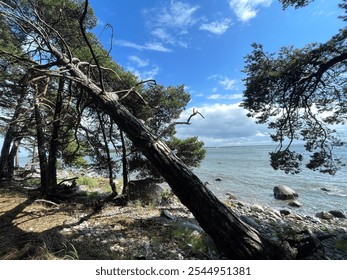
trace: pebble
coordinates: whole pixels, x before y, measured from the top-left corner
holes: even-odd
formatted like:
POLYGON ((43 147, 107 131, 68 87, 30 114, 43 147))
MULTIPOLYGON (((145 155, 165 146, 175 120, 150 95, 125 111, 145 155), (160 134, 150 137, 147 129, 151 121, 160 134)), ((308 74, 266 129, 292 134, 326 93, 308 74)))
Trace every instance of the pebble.
MULTIPOLYGON (((268 239, 276 243, 280 244, 286 236, 290 233, 300 232, 308 228, 316 235, 330 235, 333 237, 322 241, 326 253, 326 257, 332 259, 347 259, 347 252, 342 252, 337 250, 335 245, 337 240, 345 240, 347 237, 347 219, 333 217, 332 213, 324 212, 324 216, 328 215, 328 220, 320 217, 304 216, 297 213, 292 213, 286 209, 277 210, 265 205, 251 204, 235 200, 234 207, 230 209, 241 218, 241 220, 257 230, 268 239)), ((139 257, 147 259, 159 259, 160 257, 158 250, 163 251, 173 259, 187 259, 187 253, 182 251, 182 248, 162 246, 162 244, 154 244, 151 239, 131 238, 122 224, 112 225, 93 224, 85 222, 71 228, 76 236, 75 240, 87 242, 90 237, 96 238, 96 241, 106 245, 111 251, 116 252, 125 258, 129 257, 129 252, 132 252, 134 257, 139 257)), ((190 229, 192 237, 200 235, 203 231, 195 222, 194 217, 179 201, 161 208, 159 206, 157 211, 142 217, 139 213, 134 213, 126 208, 115 208, 113 215, 124 213, 128 218, 141 219, 156 219, 152 221, 166 227, 173 223, 179 223, 183 229, 190 229), (171 219, 166 216, 171 216, 176 219, 171 219)), ((146 236, 146 230, 140 227, 137 232, 142 236, 146 236), (142 235, 141 230, 144 231, 142 235)), ((68 229, 63 229, 64 233, 69 234, 68 229)), ((107 209, 102 213, 106 216, 107 209)))

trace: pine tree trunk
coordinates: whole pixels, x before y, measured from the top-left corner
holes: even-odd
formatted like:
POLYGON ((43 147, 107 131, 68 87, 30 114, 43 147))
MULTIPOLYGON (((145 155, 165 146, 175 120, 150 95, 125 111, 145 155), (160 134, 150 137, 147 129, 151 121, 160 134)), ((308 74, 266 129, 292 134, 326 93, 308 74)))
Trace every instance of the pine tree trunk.
POLYGON ((13 177, 15 168, 18 168, 19 166, 19 162, 18 155, 20 143, 22 138, 17 138, 19 139, 14 140, 12 145, 9 157, 9 165, 8 170, 9 168, 9 172, 11 175, 11 177, 13 177))
POLYGON ((19 135, 15 132, 18 126, 16 122, 21 115, 23 110, 22 111, 22 106, 24 102, 26 93, 25 88, 21 88, 20 96, 17 102, 17 104, 12 118, 7 130, 5 134, 0 156, 0 178, 4 178, 9 179, 13 178, 13 173, 14 167, 13 156, 11 159, 11 145, 15 144, 14 142, 19 135))
POLYGON ((14 138, 12 132, 9 130, 8 130, 5 136, 2 147, 1 151, 0 160, 0 179, 2 178, 7 179, 11 179, 13 176, 13 174, 11 174, 10 161, 10 149, 14 138))
POLYGON ((154 135, 122 105, 117 101, 117 97, 111 94, 103 93, 96 96, 100 108, 106 111, 120 128, 126 132, 128 136, 133 142, 157 168, 180 200, 192 213, 201 226, 206 232, 213 239, 220 251, 224 253, 227 258, 236 259, 278 259, 291 257, 281 249, 260 235, 257 231, 241 221, 232 211, 219 201, 211 191, 207 189, 198 177, 179 159, 174 154, 166 145, 154 135))
POLYGON ((281 259, 292 258, 292 256, 286 251, 272 243, 255 230, 243 222, 228 208, 217 199, 179 158, 177 158, 169 148, 163 142, 150 132, 148 128, 128 111, 118 100, 118 96, 113 93, 104 92, 79 69, 75 65, 71 64, 69 59, 60 53, 54 46, 49 46, 58 59, 59 63, 63 65, 69 65, 70 74, 78 78, 80 84, 87 88, 101 110, 107 113, 120 129, 127 133, 129 138, 158 169, 179 199, 192 213, 201 226, 206 232, 213 239, 220 251, 224 253, 227 258, 234 259, 281 259))
POLYGON ((52 194, 56 191, 57 183, 57 157, 59 141, 59 132, 61 128, 61 114, 63 103, 63 96, 62 96, 64 89, 65 82, 64 78, 60 78, 59 81, 58 89, 56 98, 54 114, 53 118, 52 133, 51 138, 49 144, 48 158, 47 175, 46 173, 47 179, 48 188, 46 194, 52 194))
POLYGON ((34 106, 34 110, 36 125, 36 135, 38 151, 39 162, 40 170, 40 174, 41 190, 43 194, 47 194, 50 193, 49 187, 48 176, 48 161, 45 146, 46 139, 43 130, 44 125, 40 110, 40 105, 38 97, 36 97, 34 106))
POLYGON ((128 180, 129 182, 128 175, 128 165, 126 149, 126 145, 123 131, 121 129, 120 131, 120 135, 122 146, 122 161, 123 179, 123 187, 122 194, 126 194, 127 193, 128 185, 128 180))

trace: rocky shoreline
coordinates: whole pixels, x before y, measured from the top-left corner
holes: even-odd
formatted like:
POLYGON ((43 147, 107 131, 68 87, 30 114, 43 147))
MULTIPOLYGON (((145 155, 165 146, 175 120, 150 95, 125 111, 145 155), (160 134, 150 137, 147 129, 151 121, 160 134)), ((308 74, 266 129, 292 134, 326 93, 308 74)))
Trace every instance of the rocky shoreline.
POLYGON ((250 204, 239 201, 235 198, 227 200, 226 204, 245 222, 257 230, 271 240, 281 245, 286 240, 299 241, 303 234, 309 234, 311 239, 317 238, 319 243, 312 245, 318 247, 313 249, 313 254, 303 258, 310 259, 347 259, 347 219, 343 217, 339 218, 334 216, 330 213, 326 212, 321 212, 319 217, 315 217, 301 214, 297 212, 291 212, 287 210, 277 210, 269 207, 256 204, 250 204))

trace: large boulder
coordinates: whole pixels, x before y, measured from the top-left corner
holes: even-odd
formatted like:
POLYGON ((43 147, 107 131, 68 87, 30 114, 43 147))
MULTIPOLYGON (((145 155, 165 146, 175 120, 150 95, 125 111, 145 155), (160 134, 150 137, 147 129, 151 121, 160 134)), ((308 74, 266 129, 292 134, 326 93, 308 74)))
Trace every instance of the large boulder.
POLYGON ((330 220, 334 219, 334 216, 330 213, 325 211, 321 211, 323 212, 316 213, 316 217, 321 218, 319 219, 330 220))
POLYGON ((292 200, 298 198, 298 194, 293 190, 290 188, 286 186, 275 186, 273 190, 275 198, 281 200, 292 200))
POLYGON ((328 212, 333 215, 333 216, 337 218, 346 219, 346 214, 341 210, 332 210, 328 212))
POLYGON ((129 182, 128 185, 128 190, 127 194, 126 194, 130 202, 131 201, 139 201, 143 204, 147 204, 158 205, 161 203, 163 190, 160 186, 151 180, 149 179, 145 179, 141 180, 134 180, 129 182))

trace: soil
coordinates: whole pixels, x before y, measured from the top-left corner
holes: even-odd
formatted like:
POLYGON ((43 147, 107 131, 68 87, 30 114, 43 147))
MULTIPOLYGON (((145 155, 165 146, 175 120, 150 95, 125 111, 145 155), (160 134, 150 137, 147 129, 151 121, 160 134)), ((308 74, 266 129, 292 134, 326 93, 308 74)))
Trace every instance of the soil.
POLYGON ((112 203, 100 204, 96 197, 80 196, 64 202, 58 203, 42 199, 35 192, 12 187, 11 189, 0 187, 0 259, 156 259, 217 259, 219 255, 208 246, 209 239, 201 232, 194 229, 194 224, 198 230, 199 228, 189 211, 179 203, 171 203, 166 206, 150 206, 144 207, 135 203, 125 206, 117 206, 112 203), (174 220, 160 215, 165 208, 174 216, 174 220), (181 227, 187 223, 190 227, 181 227))

